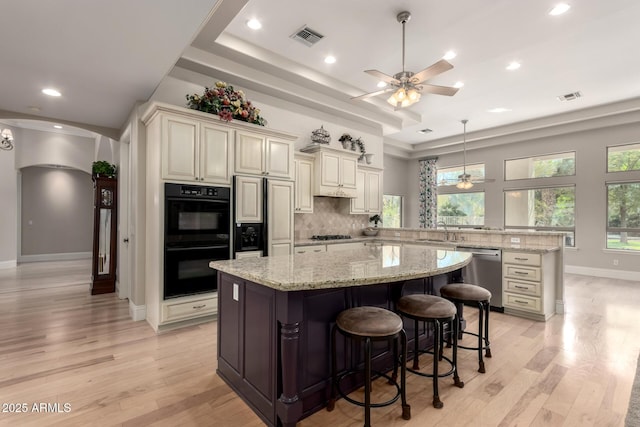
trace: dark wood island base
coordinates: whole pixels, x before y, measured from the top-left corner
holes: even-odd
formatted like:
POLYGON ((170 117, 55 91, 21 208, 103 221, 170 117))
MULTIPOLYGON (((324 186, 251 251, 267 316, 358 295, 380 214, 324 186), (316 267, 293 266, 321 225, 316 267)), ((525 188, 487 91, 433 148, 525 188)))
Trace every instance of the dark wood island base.
MULTIPOLYGON (((330 364, 330 330, 338 314, 345 309, 357 306, 371 305, 393 310, 395 301, 403 294, 420 293, 434 294, 438 288, 448 283, 455 271, 423 278, 386 283, 328 289, 281 291, 219 271, 218 278, 218 373, 233 390, 270 426, 295 426, 298 421, 325 407, 330 396, 331 369, 330 364)), ((339 338, 337 346, 338 370, 342 371, 349 367, 359 366, 363 359, 361 345, 339 338)), ((373 350, 373 369, 384 372, 392 367, 392 350, 387 342, 375 342, 373 350)), ((346 378, 342 385, 345 390, 354 390, 363 385, 355 382, 355 378, 346 378)), ((430 331, 421 330, 419 339, 428 341, 432 339, 430 331)), ((408 337, 413 337, 413 322, 404 322, 408 337)))

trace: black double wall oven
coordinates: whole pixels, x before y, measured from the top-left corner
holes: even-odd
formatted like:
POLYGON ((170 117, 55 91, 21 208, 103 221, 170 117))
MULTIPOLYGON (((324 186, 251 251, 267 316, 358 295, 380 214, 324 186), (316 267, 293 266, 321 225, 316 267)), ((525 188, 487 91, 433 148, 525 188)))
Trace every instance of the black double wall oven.
POLYGON ((229 188, 165 183, 165 222, 164 275, 164 299, 215 291, 217 290, 217 272, 209 267, 209 262, 215 260, 225 260, 230 258, 231 250, 231 196, 229 188))

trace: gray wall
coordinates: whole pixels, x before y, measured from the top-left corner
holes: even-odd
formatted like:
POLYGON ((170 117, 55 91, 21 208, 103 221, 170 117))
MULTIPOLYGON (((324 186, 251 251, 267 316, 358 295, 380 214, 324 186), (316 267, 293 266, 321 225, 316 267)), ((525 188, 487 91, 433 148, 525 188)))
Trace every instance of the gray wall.
MULTIPOLYGON (((0 150, 0 201, 2 201, 2 207, 0 210, 0 268, 6 268, 15 267, 17 260, 17 249, 18 235, 16 226, 17 222, 17 174, 15 166, 16 148, 10 151, 0 150)), ((0 123, 0 130, 6 128, 11 129, 14 136, 14 144, 21 139, 19 129, 13 128, 0 123)))
MULTIPOLYGON (((467 163, 485 163, 486 177, 496 179, 493 183, 477 184, 473 190, 478 191, 485 191, 485 225, 492 227, 504 227, 504 209, 503 190, 508 189, 524 189, 538 186, 559 185, 576 185, 576 249, 569 248, 565 250, 565 265, 581 267, 581 272, 589 273, 589 269, 607 270, 613 274, 617 271, 640 271, 639 254, 604 249, 606 245, 606 197, 605 182, 627 179, 640 180, 640 171, 623 176, 619 173, 606 174, 606 146, 634 143, 639 142, 638 124, 634 123, 573 132, 491 147, 474 149, 473 142, 467 145, 467 163), (530 180, 504 181, 504 160, 543 154, 559 153, 568 151, 576 151, 576 175, 571 177, 549 178, 542 180, 530 180), (618 265, 614 266, 614 260, 618 260, 618 265)), ((417 179, 411 180, 418 175, 418 160, 411 160, 406 173, 409 177, 410 199, 416 199, 415 205, 407 209, 407 227, 418 227, 417 198, 419 190, 417 179)), ((439 155, 438 167, 458 166, 463 164, 462 153, 439 155)), ((385 169, 385 180, 388 175, 385 169)), ((448 190, 438 190, 442 193, 448 190)))
POLYGON ((21 170, 21 198, 22 202, 21 215, 22 230, 21 241, 21 255, 63 254, 71 253, 92 252, 93 196, 93 185, 90 174, 75 170, 38 167, 28 167, 21 170))
POLYGON ((408 227, 408 211, 413 208, 413 202, 408 199, 413 199, 417 193, 412 192, 409 182, 411 178, 407 172, 408 169, 414 161, 403 159, 384 154, 383 194, 388 195, 403 196, 402 217, 402 223, 404 227, 408 227))

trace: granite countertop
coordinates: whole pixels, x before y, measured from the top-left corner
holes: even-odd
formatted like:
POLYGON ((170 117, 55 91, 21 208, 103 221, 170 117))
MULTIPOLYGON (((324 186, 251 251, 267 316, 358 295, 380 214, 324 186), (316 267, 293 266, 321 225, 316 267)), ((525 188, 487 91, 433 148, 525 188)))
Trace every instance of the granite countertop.
POLYGON ((561 250, 559 245, 546 245, 528 244, 524 245, 516 244, 492 243, 485 243, 462 241, 446 241, 423 239, 414 239, 398 237, 376 237, 359 236, 350 239, 322 240, 303 239, 295 241, 295 246, 319 245, 332 244, 341 244, 353 242, 368 242, 374 244, 402 244, 421 245, 427 247, 440 247, 453 250, 457 247, 484 249, 516 250, 520 252, 545 253, 561 250))
POLYGON ((450 272, 463 267, 471 261, 471 253, 457 252, 448 248, 437 249, 427 247, 403 246, 396 244, 384 244, 365 247, 343 252, 338 256, 334 253, 323 253, 284 255, 209 262, 209 267, 280 291, 293 291, 347 287, 394 282, 432 276, 450 272))

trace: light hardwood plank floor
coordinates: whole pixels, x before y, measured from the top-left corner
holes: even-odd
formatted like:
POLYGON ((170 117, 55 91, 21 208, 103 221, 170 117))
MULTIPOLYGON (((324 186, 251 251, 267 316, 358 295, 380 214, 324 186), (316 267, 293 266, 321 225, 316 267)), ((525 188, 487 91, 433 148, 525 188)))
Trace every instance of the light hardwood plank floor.
MULTIPOLYGON (((188 327, 157 335, 146 323, 130 321, 127 302, 112 294, 91 297, 87 281, 88 261, 70 262, 24 264, 15 269, 0 270, 0 402, 0 426, 259 426, 264 424, 216 375, 216 322, 188 327)), ((408 374, 408 397, 413 419, 402 421, 399 404, 372 410, 372 424, 380 426, 623 426, 640 346, 640 283, 566 274, 566 315, 556 315, 546 324, 491 312, 492 359, 486 359, 487 374, 478 374, 475 352, 461 350, 459 371, 466 387, 458 389, 450 378, 441 379, 440 388, 443 410, 431 407, 431 381, 408 374)), ((363 425, 363 410, 340 400, 333 412, 320 411, 298 424, 302 427, 363 425)), ((477 329, 477 311, 466 309, 469 329, 477 329)), ((375 397, 383 397, 390 389, 379 380, 374 386, 375 397)), ((424 356, 423 369, 429 369, 429 358, 424 356)))

